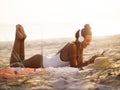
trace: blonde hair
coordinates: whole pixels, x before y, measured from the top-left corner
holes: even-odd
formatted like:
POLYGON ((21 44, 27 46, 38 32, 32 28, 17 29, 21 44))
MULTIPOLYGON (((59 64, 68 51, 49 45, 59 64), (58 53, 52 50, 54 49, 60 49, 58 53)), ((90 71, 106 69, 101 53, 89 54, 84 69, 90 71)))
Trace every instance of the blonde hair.
MULTIPOLYGON (((84 27, 81 32, 81 36, 83 36, 85 38, 86 35, 92 35, 91 28, 89 24, 85 24, 84 27)), ((78 41, 79 35, 79 30, 81 29, 77 30, 77 32, 75 33, 75 37, 78 41)))

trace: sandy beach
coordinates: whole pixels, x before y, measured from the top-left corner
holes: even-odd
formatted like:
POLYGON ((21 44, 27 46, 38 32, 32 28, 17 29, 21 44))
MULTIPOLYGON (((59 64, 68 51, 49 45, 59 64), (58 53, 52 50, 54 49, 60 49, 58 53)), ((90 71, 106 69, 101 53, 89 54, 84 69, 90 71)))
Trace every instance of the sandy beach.
MULTIPOLYGON (((112 36, 108 36, 94 37, 91 43, 84 51, 84 60, 87 60, 94 55, 100 53, 106 49, 105 58, 97 58, 95 64, 90 64, 90 65, 83 68, 85 70, 78 70, 77 68, 73 68, 68 66, 64 67, 60 67, 56 68, 52 67, 45 68, 45 70, 49 73, 45 74, 35 74, 31 76, 25 76, 18 79, 6 79, 0 78, 0 90, 120 90, 120 35, 110 35, 112 36)), ((56 39, 48 39, 42 40, 26 41, 25 44, 25 53, 26 58, 28 58, 35 54, 39 54, 42 53, 46 55, 51 56, 55 54, 60 49, 68 42, 70 42, 75 39, 71 38, 58 38, 56 39)), ((14 43, 13 41, 3 41, 1 42, 0 43, 0 67, 2 68, 8 66, 9 66, 9 60, 11 53, 12 47, 14 43)))

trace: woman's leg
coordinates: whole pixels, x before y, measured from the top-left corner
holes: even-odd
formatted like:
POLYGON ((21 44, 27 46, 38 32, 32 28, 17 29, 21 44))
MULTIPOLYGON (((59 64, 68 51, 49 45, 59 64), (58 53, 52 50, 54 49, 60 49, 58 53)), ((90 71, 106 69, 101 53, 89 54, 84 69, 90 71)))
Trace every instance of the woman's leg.
POLYGON ((34 56, 26 60, 25 59, 24 45, 24 41, 26 37, 26 35, 22 26, 18 24, 17 26, 16 24, 16 35, 14 44, 13 49, 11 54, 10 63, 11 67, 23 67, 21 66, 32 68, 37 68, 42 67, 42 62, 43 58, 42 55, 37 54, 39 55, 34 55, 34 56), (22 63, 20 64, 16 63, 18 62, 22 63))
POLYGON ((25 60, 25 54, 24 45, 24 41, 26 37, 26 35, 24 31, 24 28, 21 26, 19 27, 23 36, 23 37, 20 44, 20 56, 21 60, 25 60))
POLYGON ((11 66, 16 67, 21 66, 18 64, 16 64, 14 63, 21 62, 23 61, 25 57, 24 52, 24 41, 26 37, 26 34, 25 34, 22 26, 18 24, 17 26, 16 24, 16 33, 15 40, 12 52, 11 54, 10 63, 11 66))
POLYGON ((43 57, 43 56, 39 54, 35 55, 28 59, 23 61, 23 63, 25 67, 34 68, 38 68, 43 67, 43 61, 42 63, 43 57))

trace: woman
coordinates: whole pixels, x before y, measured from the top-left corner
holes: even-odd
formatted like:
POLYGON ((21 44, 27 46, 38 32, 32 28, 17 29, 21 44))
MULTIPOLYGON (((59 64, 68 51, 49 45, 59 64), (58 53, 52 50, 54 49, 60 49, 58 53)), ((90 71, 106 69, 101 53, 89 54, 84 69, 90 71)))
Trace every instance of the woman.
POLYGON ((92 39, 92 35, 91 28, 89 24, 85 24, 83 29, 82 30, 78 30, 75 35, 76 40, 74 42, 66 44, 56 55, 50 58, 46 56, 38 54, 33 56, 30 58, 25 60, 24 49, 24 41, 26 37, 26 35, 23 28, 19 23, 17 26, 16 24, 16 36, 13 48, 11 55, 10 62, 11 67, 20 67, 22 66, 31 68, 48 67, 58 67, 70 65, 72 67, 77 67, 82 69, 82 67, 94 62, 95 58, 101 56, 103 56, 103 54, 99 55, 96 55, 92 57, 92 58, 85 62, 83 62, 83 49, 87 47, 90 43, 92 39))

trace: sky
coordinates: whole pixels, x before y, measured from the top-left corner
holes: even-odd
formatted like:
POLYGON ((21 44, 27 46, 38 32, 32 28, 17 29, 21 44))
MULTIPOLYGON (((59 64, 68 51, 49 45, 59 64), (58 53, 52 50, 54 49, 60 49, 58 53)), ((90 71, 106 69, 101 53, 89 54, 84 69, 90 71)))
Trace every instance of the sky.
POLYGON ((101 36, 115 34, 120 34, 120 4, 120 0, 0 0, 0 13, 1 11, 0 18, 0 38, 1 40, 8 39, 10 38, 7 36, 11 35, 11 39, 13 40, 15 31, 15 26, 16 24, 20 24, 23 25, 24 28, 26 33, 29 38, 28 39, 48 38, 65 37, 73 37, 75 32, 79 29, 82 29, 85 23, 86 24, 87 23, 91 25, 93 34, 95 36, 101 36), (8 24, 9 26, 9 30, 3 31, 5 29, 1 29, 1 26, 6 26, 6 28, 8 24))

